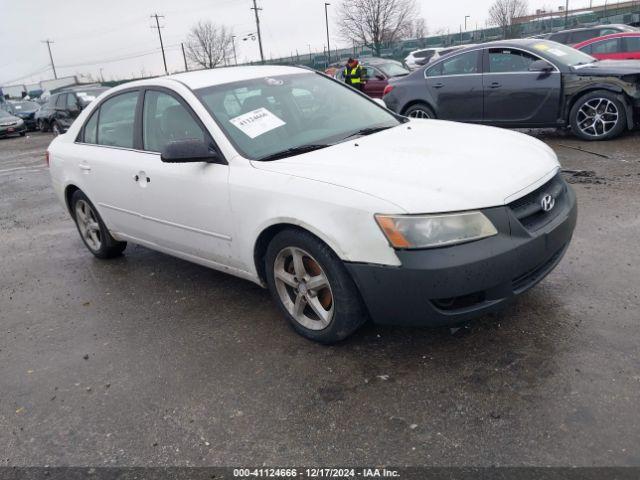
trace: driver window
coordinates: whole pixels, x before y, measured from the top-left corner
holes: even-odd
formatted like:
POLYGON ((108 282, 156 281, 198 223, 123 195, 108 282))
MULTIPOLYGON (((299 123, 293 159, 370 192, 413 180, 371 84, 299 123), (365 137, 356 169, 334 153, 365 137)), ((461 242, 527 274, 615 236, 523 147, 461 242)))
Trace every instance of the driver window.
POLYGON ((596 54, 600 54, 615 53, 619 51, 618 44, 619 39, 615 38, 611 39, 602 41, 592 44, 592 52, 590 53, 596 54))
POLYGON ((204 132, 186 108, 174 96, 158 91, 149 90, 145 95, 143 113, 143 140, 144 150, 155 152, 161 152, 169 143, 179 140, 196 139, 204 142, 205 138, 204 132))
POLYGON ((538 59, 530 54, 519 50, 499 49, 489 49, 489 73, 505 73, 528 72, 529 66, 538 59))

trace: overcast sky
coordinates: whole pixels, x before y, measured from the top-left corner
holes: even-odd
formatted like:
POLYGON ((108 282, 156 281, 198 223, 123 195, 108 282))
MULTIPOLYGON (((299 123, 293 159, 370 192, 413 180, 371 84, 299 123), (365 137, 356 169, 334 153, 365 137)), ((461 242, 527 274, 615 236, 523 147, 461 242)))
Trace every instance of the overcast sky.
MULTIPOLYGON (((46 45, 40 40, 53 39, 52 50, 59 77, 90 73, 98 78, 101 69, 105 80, 164 73, 157 32, 152 26, 150 15, 156 12, 165 16, 161 23, 169 71, 184 69, 179 43, 184 41, 190 27, 201 19, 229 25, 239 37, 256 30, 251 0, 0 0, 0 84, 26 83, 52 78, 46 45)), ((309 53, 309 44, 314 51, 321 51, 325 43, 324 0, 257 0, 261 10, 261 23, 265 58, 288 55, 292 52, 309 53)), ((466 14, 472 16, 468 21, 469 30, 484 25, 492 0, 416 0, 430 32, 446 29, 457 31, 466 14)), ((257 41, 237 41, 238 61, 259 59, 257 41)), ((527 0, 531 11, 541 7, 557 9, 565 0, 527 0)), ((330 8, 330 30, 335 31, 333 9, 343 0, 332 0, 330 8)), ((571 8, 589 7, 589 0, 570 0, 571 8)), ((332 45, 341 43, 337 36, 332 35, 332 45)), ((593 0, 594 5, 604 4, 604 0, 593 0)), ((615 4, 617 0, 609 0, 608 4, 615 4)))

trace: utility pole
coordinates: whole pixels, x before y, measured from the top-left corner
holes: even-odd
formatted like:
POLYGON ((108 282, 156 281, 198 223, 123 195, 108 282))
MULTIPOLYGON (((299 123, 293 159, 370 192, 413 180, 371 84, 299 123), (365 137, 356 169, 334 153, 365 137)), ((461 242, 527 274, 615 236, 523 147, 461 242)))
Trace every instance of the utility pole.
POLYGON ((470 17, 470 15, 465 15, 465 24, 464 29, 466 33, 467 30, 467 19, 471 18, 470 17))
POLYGON ((330 64, 331 62, 331 55, 330 44, 329 35, 328 16, 327 7, 332 4, 326 2, 324 3, 325 9, 326 30, 327 38, 327 46, 328 58, 327 63, 330 64))
POLYGON ((254 10, 256 23, 257 33, 258 37, 261 62, 264 63, 264 58, 262 42, 261 37, 260 24, 259 19, 259 15, 258 11, 263 9, 257 7, 256 0, 253 0, 254 7, 253 7, 249 9, 254 10))
POLYGON ((184 63, 185 69, 185 71, 188 71, 188 66, 185 51, 184 44, 185 43, 181 42, 181 46, 184 63))
POLYGON ((51 65, 53 71, 54 77, 56 80, 58 78, 56 72, 51 50, 50 44, 55 42, 53 41, 48 39, 41 42, 47 44, 51 65))
POLYGON ((157 28, 159 37, 163 60, 165 72, 168 76, 168 72, 165 53, 163 43, 161 32, 161 28, 159 24, 159 18, 164 18, 164 16, 163 15, 159 15, 156 13, 153 15, 151 15, 151 18, 155 18, 156 23, 156 27, 150 27, 153 28, 157 28))
POLYGON ((236 66, 238 65, 236 51, 235 40, 236 36, 234 35, 232 35, 232 43, 234 58, 234 62, 236 66))
POLYGON ((567 28, 568 20, 568 14, 569 4, 569 0, 566 0, 565 5, 565 11, 564 26, 565 30, 567 28))

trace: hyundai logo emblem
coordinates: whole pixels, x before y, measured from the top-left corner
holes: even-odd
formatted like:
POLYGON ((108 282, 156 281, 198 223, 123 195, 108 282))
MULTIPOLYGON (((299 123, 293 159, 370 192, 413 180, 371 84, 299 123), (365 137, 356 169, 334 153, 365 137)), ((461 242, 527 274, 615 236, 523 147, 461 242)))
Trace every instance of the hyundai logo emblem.
POLYGON ((553 196, 549 194, 542 196, 542 198, 540 204, 543 211, 547 212, 553 209, 555 205, 555 200, 553 196))

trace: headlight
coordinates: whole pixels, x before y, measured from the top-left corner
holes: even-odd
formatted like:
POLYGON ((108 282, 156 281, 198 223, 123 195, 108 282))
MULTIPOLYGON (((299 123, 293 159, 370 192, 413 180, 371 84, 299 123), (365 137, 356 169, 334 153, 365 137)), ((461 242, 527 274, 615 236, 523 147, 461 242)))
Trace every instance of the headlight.
POLYGON ((429 215, 375 215, 376 221, 393 247, 408 249, 428 248, 444 246, 476 240, 492 236, 498 233, 495 227, 483 213, 475 211, 457 213, 429 215))
POLYGON ((21 118, 16 124, 18 126, 20 126, 24 124, 24 122, 21 118))

